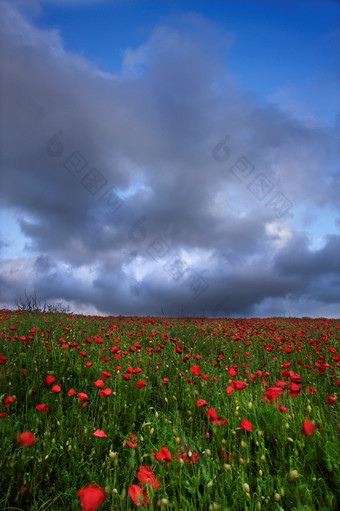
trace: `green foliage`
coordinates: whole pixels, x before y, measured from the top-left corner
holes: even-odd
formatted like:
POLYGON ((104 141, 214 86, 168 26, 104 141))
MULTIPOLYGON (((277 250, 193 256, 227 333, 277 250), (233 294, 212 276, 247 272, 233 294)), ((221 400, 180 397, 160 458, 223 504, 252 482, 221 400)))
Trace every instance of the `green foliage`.
POLYGON ((284 319, 214 320, 195 318, 106 318, 63 314, 0 311, 0 414, 8 413, 0 421, 0 508, 36 511, 81 510, 78 490, 92 483, 105 489, 107 496, 99 511, 130 510, 137 508, 128 494, 131 485, 143 486, 149 494, 149 509, 172 510, 289 510, 308 511, 324 509, 336 510, 340 504, 339 386, 339 320, 284 319), (140 466, 151 466, 160 487, 156 490, 140 483, 137 474, 140 466), (285 381, 287 387, 277 399, 269 401, 264 393, 278 381, 285 381), (26 431, 34 433, 38 442, 30 446, 18 446, 17 435, 26 431), (156 460, 154 454, 166 446, 173 457, 169 464, 156 460), (212 407, 226 424, 213 423, 207 415, 207 409, 212 407), (105 388, 113 391, 108 397, 101 397, 95 383, 103 379, 105 388), (315 429, 310 435, 302 433, 305 418, 313 422, 315 429), (301 388, 296 396, 291 396, 290 385, 295 378, 301 388), (234 381, 243 381, 248 384, 244 390, 233 390, 234 381), (250 432, 241 428, 241 424, 245 418, 254 426, 250 432), (98 438, 92 435, 98 429, 106 433, 107 438, 98 438), (87 394, 86 406, 77 396, 78 392, 87 394), (35 409, 39 404, 47 404, 48 413, 35 409), (195 376, 191 370, 197 364, 202 374, 195 376), (126 441, 138 442, 136 448, 127 447, 126 441), (197 405, 198 398, 209 404, 203 408, 197 405), (46 384, 47 375, 53 375, 55 382, 46 384), (148 383, 143 389, 136 386, 139 380, 148 383), (53 392, 54 384, 62 387, 60 392, 53 392), (105 380, 102 375, 104 370, 112 375, 105 380), (6 399, 11 396, 14 401, 6 407, 6 399), (121 375, 129 375, 131 379, 126 381, 121 375), (229 374, 233 366, 237 375, 229 374), (72 388, 76 395, 67 395, 72 388))

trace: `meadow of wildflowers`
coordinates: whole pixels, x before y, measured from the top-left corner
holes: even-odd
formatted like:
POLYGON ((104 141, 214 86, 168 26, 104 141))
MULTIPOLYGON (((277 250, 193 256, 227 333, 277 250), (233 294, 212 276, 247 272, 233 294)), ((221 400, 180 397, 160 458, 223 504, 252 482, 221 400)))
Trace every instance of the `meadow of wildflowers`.
POLYGON ((335 510, 340 508, 340 416, 339 412, 340 320, 299 318, 238 319, 103 317, 1 310, 0 318, 0 509, 26 511, 114 511, 142 508, 166 510, 243 510, 292 511, 335 510))

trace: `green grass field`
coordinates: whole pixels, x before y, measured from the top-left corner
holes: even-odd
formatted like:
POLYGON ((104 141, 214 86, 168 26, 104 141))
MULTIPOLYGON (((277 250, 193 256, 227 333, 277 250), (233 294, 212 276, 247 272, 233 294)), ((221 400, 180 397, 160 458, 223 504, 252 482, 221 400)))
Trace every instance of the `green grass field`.
POLYGON ((40 313, 23 313, 2 310, 1 314, 0 369, 0 509, 32 511, 112 511, 142 508, 166 510, 248 510, 287 511, 336 510, 340 508, 340 479, 339 352, 340 320, 318 319, 232 319, 101 317, 40 313))

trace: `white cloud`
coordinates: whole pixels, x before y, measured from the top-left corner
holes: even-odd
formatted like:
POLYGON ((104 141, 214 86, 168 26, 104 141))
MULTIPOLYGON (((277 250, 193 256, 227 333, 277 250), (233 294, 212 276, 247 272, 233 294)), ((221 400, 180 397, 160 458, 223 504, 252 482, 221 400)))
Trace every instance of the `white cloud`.
POLYGON ((293 235, 292 229, 290 225, 284 222, 272 222, 267 224, 266 224, 265 228, 267 233, 273 240, 272 242, 274 246, 279 248, 284 247, 287 243, 292 237, 293 235))

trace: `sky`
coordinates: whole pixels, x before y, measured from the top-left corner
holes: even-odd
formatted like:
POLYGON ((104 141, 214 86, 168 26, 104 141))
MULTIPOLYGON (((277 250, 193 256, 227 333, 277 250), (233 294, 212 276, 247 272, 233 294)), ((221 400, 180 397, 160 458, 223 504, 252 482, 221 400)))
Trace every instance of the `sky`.
POLYGON ((332 0, 199 0, 195 1, 157 0, 0 0, 1 20, 0 130, 1 156, 0 226, 1 230, 0 307, 15 308, 16 299, 35 293, 41 303, 64 302, 74 313, 129 316, 282 317, 340 317, 340 147, 339 78, 340 2, 332 0))

